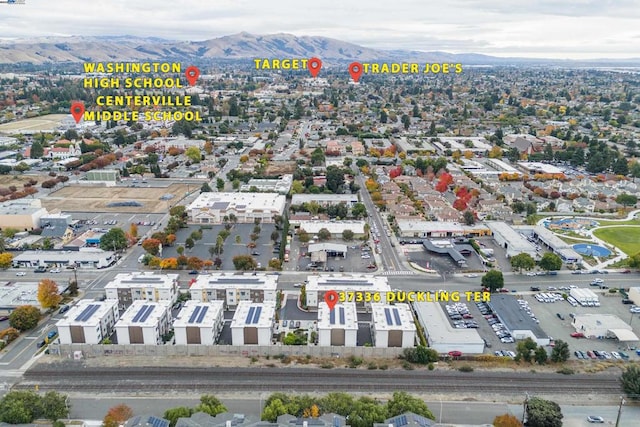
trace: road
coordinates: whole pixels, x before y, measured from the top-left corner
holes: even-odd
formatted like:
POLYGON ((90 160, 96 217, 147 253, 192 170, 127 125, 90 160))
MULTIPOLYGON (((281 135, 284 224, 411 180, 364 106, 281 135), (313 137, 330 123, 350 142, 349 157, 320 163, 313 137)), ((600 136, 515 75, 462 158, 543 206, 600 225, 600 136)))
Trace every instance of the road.
POLYGON ((600 395, 619 396, 621 391, 617 374, 579 374, 568 376, 553 373, 499 372, 488 371, 465 373, 454 371, 375 371, 360 369, 335 369, 265 368, 193 368, 173 367, 169 369, 162 367, 93 367, 67 360, 52 364, 40 364, 25 372, 23 379, 14 387, 22 389, 34 389, 36 385, 43 391, 50 390, 73 392, 99 393, 105 390, 116 393, 153 392, 167 388, 181 393, 228 392, 234 391, 251 392, 273 392, 277 391, 296 392, 327 392, 334 391, 376 393, 392 392, 398 390, 416 393, 456 393, 522 395, 527 392, 533 394, 554 394, 591 395, 596 389, 600 395))

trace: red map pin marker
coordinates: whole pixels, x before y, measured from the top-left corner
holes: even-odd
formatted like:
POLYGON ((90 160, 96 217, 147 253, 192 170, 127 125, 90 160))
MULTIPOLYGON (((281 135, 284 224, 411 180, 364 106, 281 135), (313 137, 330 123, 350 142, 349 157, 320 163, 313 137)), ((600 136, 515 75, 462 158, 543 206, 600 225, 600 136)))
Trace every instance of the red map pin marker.
POLYGON ((75 102, 71 104, 70 110, 71 114, 76 122, 77 123, 79 123, 82 118, 85 111, 85 108, 83 103, 79 102, 75 102))
POLYGON ((333 310, 339 299, 339 297, 338 293, 334 290, 330 290, 325 293, 324 298, 325 302, 328 306, 330 310, 333 310))
POLYGON ((354 62, 349 65, 349 72, 353 81, 357 83, 359 80, 363 72, 363 68, 361 63, 357 62, 354 62))
POLYGON ((314 79, 318 75, 320 71, 322 66, 322 61, 318 58, 314 57, 309 59, 307 63, 310 73, 314 79))
POLYGON ((185 72, 186 78, 190 86, 194 86, 200 74, 200 73, 199 69, 195 66, 189 66, 186 70, 185 72))

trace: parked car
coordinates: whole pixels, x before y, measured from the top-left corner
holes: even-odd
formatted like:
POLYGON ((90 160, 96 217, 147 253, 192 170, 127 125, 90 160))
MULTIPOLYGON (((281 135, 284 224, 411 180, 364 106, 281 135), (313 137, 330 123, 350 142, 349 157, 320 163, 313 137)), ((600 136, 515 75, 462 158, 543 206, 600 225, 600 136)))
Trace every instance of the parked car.
POLYGON ((70 306, 68 305, 62 305, 59 311, 59 314, 62 314, 66 312, 70 309, 70 306))
POLYGON ((17 271, 16 276, 25 276, 26 274, 26 272, 18 272, 17 271))
POLYGON ((50 331, 47 336, 47 340, 48 338, 49 340, 53 338, 58 335, 57 330, 52 330, 54 331, 50 331))
POLYGON ((565 320, 564 316, 562 314, 558 313, 556 313, 557 317, 561 320, 565 320))
POLYGON ((587 416, 587 421, 590 423, 604 423, 604 421, 603 417, 590 415, 591 416, 587 416))
POLYGON ((571 337, 578 338, 583 338, 585 337, 583 333, 579 332, 574 332, 570 334, 571 337))
POLYGON ((38 349, 44 347, 46 344, 45 340, 42 340, 37 343, 37 347, 38 349))
POLYGON ((9 316, 3 315, 4 316, 0 316, 0 321, 4 321, 9 320, 9 316))
POLYGON ((51 273, 60 273, 61 270, 58 268, 53 268, 55 269, 51 269, 50 272, 51 273))

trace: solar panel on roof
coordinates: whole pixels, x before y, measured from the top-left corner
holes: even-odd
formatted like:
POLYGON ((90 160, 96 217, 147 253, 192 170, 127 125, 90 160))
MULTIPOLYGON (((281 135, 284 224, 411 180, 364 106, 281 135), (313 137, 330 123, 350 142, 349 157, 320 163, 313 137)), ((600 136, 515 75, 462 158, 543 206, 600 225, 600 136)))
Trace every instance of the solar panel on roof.
POLYGON ((345 311, 344 307, 341 307, 339 308, 340 324, 344 325, 345 323, 345 311))
POLYGON ((398 309, 396 308, 394 308, 393 311, 393 315, 395 319, 396 325, 401 326, 399 325, 403 325, 402 324, 398 309))
POLYGON ((393 322, 391 317, 390 312, 388 308, 384 308, 385 317, 386 319, 387 325, 393 325, 393 322))
POLYGON ((140 319, 140 322, 145 322, 151 313, 154 311, 155 307, 156 306, 150 305, 149 305, 146 311, 142 316, 140 319))
POLYGON ((262 307, 261 306, 257 306, 255 312, 254 317, 252 323, 253 324, 257 324, 259 321, 262 309, 262 307))
POLYGON ((334 310, 330 310, 330 324, 335 324, 335 308, 334 310))
POLYGON ((422 416, 417 415, 413 415, 413 417, 414 421, 420 425, 422 427, 428 427, 432 426, 432 421, 422 416))
POLYGON ((194 322, 198 315, 201 309, 201 306, 196 306, 194 311, 192 313, 188 321, 188 323, 194 323, 194 322))
POLYGON ((143 305, 139 311, 136 314, 132 320, 133 323, 138 322, 140 318, 146 310, 148 306, 149 305, 143 305))
POLYGON ((75 321, 85 321, 89 319, 96 312, 100 306, 96 304, 91 304, 85 308, 76 318, 75 321))
POLYGON ((151 425, 153 427, 167 427, 169 424, 166 420, 152 416, 150 416, 147 421, 147 423, 151 425))
POLYGON ((201 308, 200 313, 196 321, 196 323, 201 323, 203 320, 209 308, 208 306, 204 306, 202 307, 201 308))
POLYGON ((408 424, 408 421, 406 416, 404 415, 400 415, 402 416, 395 417, 392 422, 395 426, 396 427, 402 427, 408 424))
POLYGON ((248 314, 245 320, 245 324, 251 324, 252 322, 253 316, 255 309, 253 306, 249 308, 248 314))

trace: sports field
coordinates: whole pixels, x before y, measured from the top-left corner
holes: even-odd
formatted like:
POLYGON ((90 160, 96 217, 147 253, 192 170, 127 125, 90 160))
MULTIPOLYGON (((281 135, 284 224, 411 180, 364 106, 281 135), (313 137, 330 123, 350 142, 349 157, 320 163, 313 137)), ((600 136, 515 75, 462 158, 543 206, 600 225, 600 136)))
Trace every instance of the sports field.
POLYGON ((43 116, 5 123, 0 125, 0 133, 11 134, 25 132, 31 133, 40 131, 45 132, 50 132, 54 130, 59 126, 63 119, 67 118, 68 114, 51 114, 43 116))
POLYGON ((592 232, 597 237, 608 243, 617 247, 630 256, 640 252, 640 227, 636 226, 622 226, 618 227, 610 227, 597 229, 592 232))

